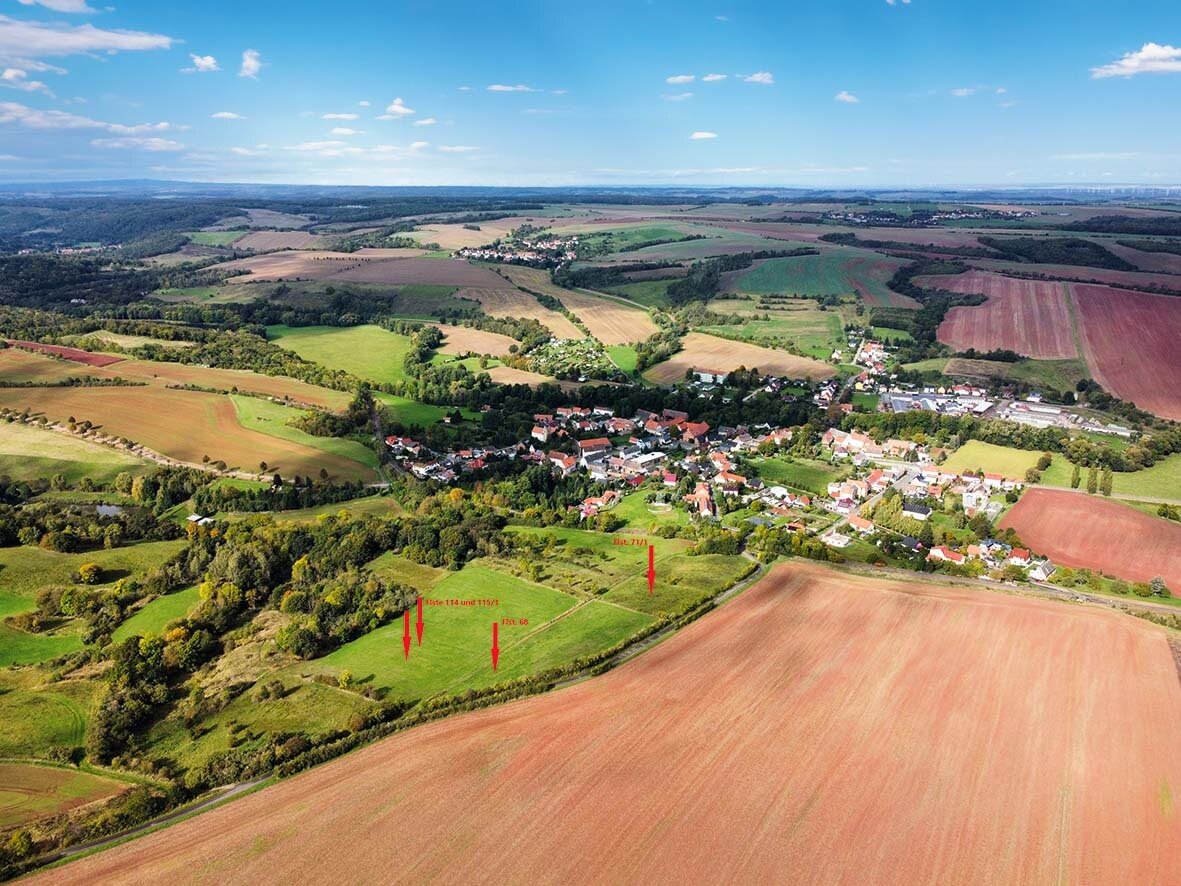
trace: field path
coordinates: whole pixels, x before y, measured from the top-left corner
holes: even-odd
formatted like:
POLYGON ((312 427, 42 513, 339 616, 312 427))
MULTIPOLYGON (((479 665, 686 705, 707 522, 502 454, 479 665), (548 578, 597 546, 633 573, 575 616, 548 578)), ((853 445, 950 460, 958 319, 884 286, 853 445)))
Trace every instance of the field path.
POLYGON ((675 883, 805 882, 826 884, 1174 883, 1181 866, 1181 819, 1163 798, 1178 795, 1181 773, 1175 738, 1181 728, 1181 690, 1164 629, 1108 611, 970 590, 861 578, 794 560, 719 609, 608 675, 551 693, 427 724, 159 832, 33 878, 44 883, 334 883, 338 882, 675 883))

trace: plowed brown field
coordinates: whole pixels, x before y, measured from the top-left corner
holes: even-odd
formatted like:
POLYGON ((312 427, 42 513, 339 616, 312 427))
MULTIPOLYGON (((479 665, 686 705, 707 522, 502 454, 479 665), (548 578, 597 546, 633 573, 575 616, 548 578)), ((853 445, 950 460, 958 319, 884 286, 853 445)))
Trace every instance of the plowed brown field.
POLYGON ((1181 421, 1181 310, 1181 297, 1153 295, 1103 286, 1076 284, 1071 287, 1077 307, 1084 354, 1094 376, 1106 390, 1159 416, 1181 421))
POLYGON ((70 347, 18 340, 7 340, 10 345, 27 350, 58 357, 88 366, 95 367, 103 367, 119 362, 124 358, 116 355, 100 354, 70 347))
POLYGON ((1001 521, 1002 528, 1014 528, 1022 540, 1032 550, 1062 565, 1088 568, 1133 581, 1148 581, 1159 575, 1174 593, 1181 594, 1181 525, 1158 518, 1111 500, 1067 491, 1033 488, 1026 492, 1016 506, 1001 521))
POLYGON ((1025 280, 977 271, 970 271, 961 275, 923 278, 919 283, 962 293, 980 293, 989 297, 983 305, 951 308, 938 331, 938 340, 960 351, 973 348, 978 351, 1011 350, 1029 357, 1047 359, 1070 359, 1078 356, 1073 334, 1071 317, 1063 284, 1057 282, 1025 280))
POLYGON ((703 333, 691 332, 682 338, 683 349, 668 360, 653 367, 644 373, 645 377, 658 384, 670 384, 683 380, 687 369, 711 370, 728 372, 743 367, 790 378, 810 377, 815 380, 829 378, 837 373, 834 366, 784 351, 721 338, 703 333))
POLYGON ((857 578, 802 563, 783 566, 732 602, 608 675, 560 691, 417 728, 197 817, 42 875, 44 883, 335 883, 344 882, 966 884, 1026 883, 1173 884, 1181 867, 1181 815, 1173 808, 1181 780, 1175 737, 1181 729, 1181 688, 1164 630, 1108 610, 916 583, 857 578))

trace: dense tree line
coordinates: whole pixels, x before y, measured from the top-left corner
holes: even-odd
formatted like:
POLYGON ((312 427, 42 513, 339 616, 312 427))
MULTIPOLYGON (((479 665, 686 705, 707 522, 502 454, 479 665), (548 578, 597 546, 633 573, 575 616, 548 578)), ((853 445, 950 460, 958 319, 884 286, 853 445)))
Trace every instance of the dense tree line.
POLYGON ((1015 237, 1003 238, 980 236, 977 241, 1000 252, 1007 257, 1032 263, 1084 266, 1126 271, 1134 271, 1137 267, 1115 255, 1096 242, 1080 238, 1044 237, 1015 237))

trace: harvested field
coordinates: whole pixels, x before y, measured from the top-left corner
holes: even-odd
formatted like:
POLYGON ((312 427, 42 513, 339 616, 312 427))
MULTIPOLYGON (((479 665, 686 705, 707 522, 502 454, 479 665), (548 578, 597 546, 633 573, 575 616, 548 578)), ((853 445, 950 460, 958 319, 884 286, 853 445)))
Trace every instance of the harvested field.
POLYGON ((17 340, 8 340, 9 345, 24 349, 54 356, 93 367, 103 367, 119 362, 125 358, 114 355, 99 354, 75 348, 17 340))
POLYGON ((338 479, 372 479, 372 471, 357 462, 270 435, 246 429, 239 423, 233 402, 227 396, 146 386, 139 387, 0 389, 0 406, 40 413, 63 424, 69 416, 93 422, 100 433, 130 439, 164 455, 191 464, 201 464, 204 456, 226 462, 229 467, 254 472, 261 460, 285 476, 296 474, 314 476, 323 468, 338 479))
POLYGON ((486 371, 494 382, 504 385, 512 385, 516 384, 534 386, 549 383, 556 383, 555 379, 535 372, 517 369, 506 366, 496 366, 486 371))
POLYGON ((8 828, 24 824, 119 794, 127 788, 126 784, 78 770, 17 763, 0 763, 0 827, 8 828))
POLYGON ((524 267, 505 265, 503 271, 518 287, 558 298, 564 306, 584 323, 594 337, 606 345, 619 345, 641 341, 656 333, 659 329, 646 312, 611 299, 568 290, 552 283, 546 271, 524 267))
POLYGON ((1059 282, 1025 280, 977 271, 970 271, 961 275, 921 278, 920 284, 968 294, 977 293, 986 295, 988 299, 983 305, 952 307, 938 329, 938 340, 959 351, 974 349, 984 352, 1000 349, 1010 350, 1029 357, 1044 359, 1070 359, 1078 356, 1065 286, 1059 282))
POLYGON ((424 725, 163 830, 42 874, 38 883, 129 882, 246 883, 366 880, 383 869, 400 882, 499 882, 806 883, 1173 883, 1181 866, 1181 819, 1172 808, 1181 778, 1175 738, 1181 727, 1181 689, 1164 630, 1108 610, 916 582, 881 582, 799 562, 784 566, 734 600, 613 673, 556 692, 424 725))
POLYGON ((507 282, 498 278, 498 285, 490 287, 467 287, 456 293, 456 297, 477 301, 485 313, 496 318, 512 317, 522 319, 535 319, 547 328, 558 338, 571 339, 582 339, 584 335, 568 318, 558 312, 543 307, 533 296, 511 287, 507 282))
POLYGON ((252 208, 243 210, 252 227, 291 229, 300 228, 310 223, 312 219, 305 215, 287 213, 266 209, 258 209, 252 208))
POLYGON ((444 340, 440 353, 458 355, 467 353, 486 354, 499 357, 508 355, 511 347, 518 344, 515 340, 508 336, 462 326, 452 326, 437 324, 444 334, 444 340))
POLYGON ((668 360, 653 367, 644 373, 645 377, 658 384, 671 384, 682 380, 689 369, 715 370, 728 372, 743 367, 790 378, 825 379, 836 374, 836 367, 814 360, 744 342, 733 341, 693 331, 683 338, 683 349, 668 360))
POLYGON ((324 280, 364 261, 352 254, 322 251, 281 251, 232 261, 216 265, 219 270, 248 272, 229 278, 227 282, 237 284, 285 279, 324 280))
POLYGON ((1181 327, 1181 298, 1155 295, 1100 286, 1077 284, 1070 287, 1077 307, 1084 355, 1095 377, 1105 389, 1145 410, 1166 418, 1181 420, 1181 327))
POLYGON ((412 238, 421 243, 434 243, 446 250, 455 250, 486 245, 497 239, 503 238, 511 231, 527 221, 534 221, 514 216, 504 218, 479 222, 476 226, 479 230, 472 230, 464 224, 437 224, 421 227, 404 235, 412 238))
POLYGON ((234 242, 234 248, 258 251, 283 250, 297 250, 321 248, 325 243, 325 238, 314 235, 304 231, 258 231, 247 234, 234 242))
POLYGON ((341 409, 352 399, 348 393, 329 389, 286 377, 265 375, 246 370, 224 369, 185 364, 128 359, 106 372, 132 380, 142 381, 155 385, 193 385, 225 391, 238 391, 265 395, 334 410, 341 409))
POLYGON ((1002 528, 1013 528, 1029 548, 1061 565, 1089 568, 1133 581, 1148 581, 1159 575, 1174 593, 1181 593, 1181 525, 1147 514, 1128 506, 1105 498, 1068 491, 1032 487, 1001 521, 1002 528))
POLYGON ((28 351, 17 348, 2 348, 0 352, 0 380, 9 383, 23 383, 28 382, 51 383, 62 381, 66 379, 110 375, 109 371, 88 367, 77 362, 54 358, 37 352, 28 351))

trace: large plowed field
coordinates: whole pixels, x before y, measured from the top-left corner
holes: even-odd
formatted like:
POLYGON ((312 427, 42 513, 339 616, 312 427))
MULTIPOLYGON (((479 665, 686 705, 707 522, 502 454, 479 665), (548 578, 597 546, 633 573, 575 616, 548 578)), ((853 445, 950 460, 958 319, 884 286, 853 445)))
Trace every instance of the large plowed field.
POLYGON ((1066 293, 1062 283, 1019 279, 978 271, 970 271, 962 275, 922 278, 920 284, 962 293, 980 293, 989 297, 983 305, 951 308, 938 331, 938 340, 959 351, 971 348, 984 352, 1000 349, 1010 350, 1029 357, 1045 359, 1065 359, 1078 357, 1066 293))
POLYGON ((1173 884, 1181 867, 1181 818, 1174 806, 1181 780, 1175 737, 1181 729, 1181 684, 1162 629, 1114 612, 978 591, 856 578, 802 563, 784 566, 728 604, 613 673, 554 693, 429 724, 146 837, 44 874, 46 883, 500 882, 505 883, 994 883, 1173 884))
POLYGON ((1148 581, 1159 575, 1175 593, 1181 594, 1181 525, 1142 512, 1108 499, 1066 491, 1034 488, 1027 491, 1015 507, 1006 514, 1001 523, 1002 527, 1015 529, 1024 543, 1037 553, 1047 556, 1060 565, 1089 568, 1134 581, 1148 581))
POLYGON ((1103 286, 1075 284, 1072 289, 1078 312, 1085 357, 1096 379, 1111 393, 1159 416, 1181 421, 1181 297, 1153 295, 1103 286))

